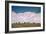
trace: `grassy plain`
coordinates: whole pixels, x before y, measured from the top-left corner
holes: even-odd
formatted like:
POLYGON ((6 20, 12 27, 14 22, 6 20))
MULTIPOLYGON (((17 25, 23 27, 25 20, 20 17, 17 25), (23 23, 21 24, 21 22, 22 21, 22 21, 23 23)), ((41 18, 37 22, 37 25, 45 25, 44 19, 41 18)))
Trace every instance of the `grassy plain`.
POLYGON ((40 27, 42 25, 39 23, 31 23, 27 22, 29 23, 12 23, 12 28, 16 28, 27 27, 40 27))

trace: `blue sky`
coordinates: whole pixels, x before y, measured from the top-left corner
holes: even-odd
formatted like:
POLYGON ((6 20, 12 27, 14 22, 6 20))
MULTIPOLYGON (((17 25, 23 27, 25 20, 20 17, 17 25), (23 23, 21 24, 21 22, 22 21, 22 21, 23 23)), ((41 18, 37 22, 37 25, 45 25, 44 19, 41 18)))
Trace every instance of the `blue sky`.
POLYGON ((41 12, 41 8, 39 7, 32 7, 20 6, 12 6, 12 11, 17 12, 15 13, 20 13, 29 12, 40 13, 41 12))

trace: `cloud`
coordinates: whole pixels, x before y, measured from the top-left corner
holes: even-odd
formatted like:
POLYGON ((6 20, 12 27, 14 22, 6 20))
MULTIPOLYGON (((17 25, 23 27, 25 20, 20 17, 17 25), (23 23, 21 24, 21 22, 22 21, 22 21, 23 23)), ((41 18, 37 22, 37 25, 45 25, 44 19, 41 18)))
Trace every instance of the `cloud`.
POLYGON ((24 22, 28 22, 33 23, 33 22, 37 23, 41 23, 41 14, 40 13, 36 14, 38 13, 29 12, 19 13, 12 12, 11 15, 12 13, 11 18, 12 23, 18 22, 22 22, 20 23, 24 22))

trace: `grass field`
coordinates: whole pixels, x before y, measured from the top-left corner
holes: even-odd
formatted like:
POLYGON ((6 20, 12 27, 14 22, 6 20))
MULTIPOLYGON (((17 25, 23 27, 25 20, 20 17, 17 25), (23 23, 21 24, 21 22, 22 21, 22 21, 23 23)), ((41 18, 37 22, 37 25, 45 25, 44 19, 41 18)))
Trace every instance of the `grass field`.
POLYGON ((12 28, 16 28, 27 27, 40 27, 42 25, 39 23, 12 23, 12 28))

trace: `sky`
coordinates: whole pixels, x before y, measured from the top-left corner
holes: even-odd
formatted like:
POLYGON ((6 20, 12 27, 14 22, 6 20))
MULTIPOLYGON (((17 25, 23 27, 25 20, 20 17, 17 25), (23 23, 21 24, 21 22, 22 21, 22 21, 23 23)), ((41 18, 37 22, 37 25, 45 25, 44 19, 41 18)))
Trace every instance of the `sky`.
POLYGON ((27 22, 33 23, 33 22, 37 23, 41 23, 41 15, 40 11, 41 13, 41 8, 39 7, 31 7, 19 6, 12 6, 11 19, 12 23, 17 23, 15 22, 19 23, 18 22, 22 23, 27 22))
POLYGON ((30 12, 40 13, 41 9, 40 7, 32 7, 20 6, 12 6, 12 11, 17 12, 15 13, 19 13, 30 12))

